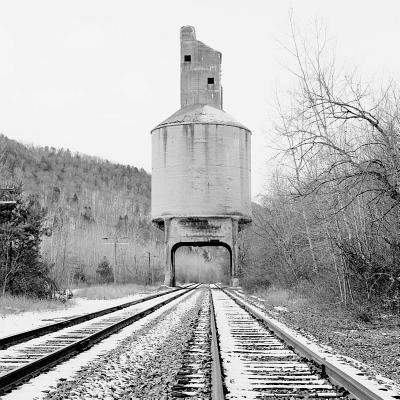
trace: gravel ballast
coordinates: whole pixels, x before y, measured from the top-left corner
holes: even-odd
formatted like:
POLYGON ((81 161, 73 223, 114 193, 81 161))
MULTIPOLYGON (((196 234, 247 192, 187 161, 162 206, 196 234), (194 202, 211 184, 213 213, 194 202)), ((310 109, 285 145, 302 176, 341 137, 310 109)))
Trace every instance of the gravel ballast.
POLYGON ((386 378, 393 380, 400 387, 400 339, 399 320, 394 318, 386 320, 379 320, 372 322, 364 322, 356 319, 350 311, 322 303, 312 302, 295 307, 285 304, 285 306, 273 306, 266 300, 260 297, 252 296, 242 291, 238 291, 247 300, 267 313, 273 318, 285 324, 313 341, 326 346, 335 354, 342 354, 357 360, 360 364, 356 365, 365 373, 383 384, 386 378))
POLYGON ((206 290, 197 290, 183 301, 150 322, 131 336, 122 341, 114 350, 100 356, 89 365, 84 367, 70 379, 59 383, 56 388, 48 393, 44 398, 48 400, 75 399, 172 399, 171 392, 173 387, 176 383, 176 377, 183 364, 183 357, 199 317, 200 310, 208 305, 206 290))

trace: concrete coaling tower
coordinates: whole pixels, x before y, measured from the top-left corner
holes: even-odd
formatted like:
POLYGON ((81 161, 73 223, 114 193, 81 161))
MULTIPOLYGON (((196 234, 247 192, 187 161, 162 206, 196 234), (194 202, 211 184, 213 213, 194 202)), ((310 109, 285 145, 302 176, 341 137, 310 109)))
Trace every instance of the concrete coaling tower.
POLYGON ((190 26, 183 26, 180 31, 181 49, 181 109, 152 129, 152 221, 164 231, 165 251, 165 284, 175 287, 175 251, 181 246, 223 246, 228 249, 231 261, 231 285, 238 285, 238 232, 251 221, 250 170, 251 131, 222 110, 221 62, 222 54, 196 39, 195 29, 190 26))

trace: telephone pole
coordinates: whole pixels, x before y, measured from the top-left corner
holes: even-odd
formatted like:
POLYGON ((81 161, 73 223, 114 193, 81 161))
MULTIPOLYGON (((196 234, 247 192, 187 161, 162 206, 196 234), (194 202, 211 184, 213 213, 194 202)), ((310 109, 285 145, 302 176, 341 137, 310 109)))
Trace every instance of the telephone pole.
POLYGON ((117 246, 120 245, 126 245, 130 244, 126 241, 127 242, 121 242, 118 240, 126 240, 129 238, 127 237, 123 237, 119 238, 116 234, 113 239, 113 241, 109 241, 110 237, 105 237, 101 238, 106 242, 103 244, 111 244, 114 246, 113 251, 113 256, 114 260, 113 265, 113 282, 116 283, 117 275, 116 277, 117 267, 117 246))

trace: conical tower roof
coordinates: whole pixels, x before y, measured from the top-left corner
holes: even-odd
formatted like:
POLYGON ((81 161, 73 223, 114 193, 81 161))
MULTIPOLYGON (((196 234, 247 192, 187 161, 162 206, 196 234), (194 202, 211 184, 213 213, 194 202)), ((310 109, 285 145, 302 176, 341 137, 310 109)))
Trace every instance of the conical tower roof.
POLYGON ((164 127, 173 125, 194 124, 212 124, 232 126, 241 128, 250 131, 247 127, 240 123, 223 110, 204 104, 193 104, 195 105, 190 105, 181 109, 156 126, 153 130, 164 127))

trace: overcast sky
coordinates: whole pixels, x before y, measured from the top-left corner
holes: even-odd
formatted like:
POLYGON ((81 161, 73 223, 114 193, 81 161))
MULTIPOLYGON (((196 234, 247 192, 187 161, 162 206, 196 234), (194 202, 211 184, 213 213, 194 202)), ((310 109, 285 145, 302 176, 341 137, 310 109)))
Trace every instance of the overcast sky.
POLYGON ((295 1, 179 0, 140 1, 128 0, 0 0, 0 133, 23 142, 64 148, 151 170, 151 150, 150 129, 179 109, 179 28, 184 25, 195 25, 198 39, 222 52, 224 109, 252 130, 252 187, 253 197, 262 192, 268 175, 273 168, 271 144, 273 114, 271 110, 276 90, 285 89, 288 73, 284 66, 286 56, 279 42, 286 42, 289 31, 289 12, 292 8, 297 27, 305 30, 316 17, 325 20, 340 61, 354 67, 358 66, 361 74, 400 79, 400 1, 378 0, 299 0, 295 1))

